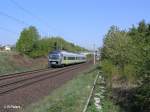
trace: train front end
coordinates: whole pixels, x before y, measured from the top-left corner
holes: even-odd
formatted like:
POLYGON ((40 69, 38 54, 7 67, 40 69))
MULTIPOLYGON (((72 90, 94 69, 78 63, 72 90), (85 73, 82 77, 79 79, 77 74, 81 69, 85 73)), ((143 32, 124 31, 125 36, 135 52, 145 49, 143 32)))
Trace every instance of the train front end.
POLYGON ((62 58, 61 53, 59 52, 51 52, 50 54, 49 52, 48 61, 48 67, 57 67, 61 66, 61 62, 62 60, 61 56, 62 58))

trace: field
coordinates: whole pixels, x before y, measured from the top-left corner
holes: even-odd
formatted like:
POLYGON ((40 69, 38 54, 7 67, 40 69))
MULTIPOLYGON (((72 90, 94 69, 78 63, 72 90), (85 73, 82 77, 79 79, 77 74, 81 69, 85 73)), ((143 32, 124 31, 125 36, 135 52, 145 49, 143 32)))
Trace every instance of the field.
POLYGON ((32 59, 26 56, 22 55, 18 54, 20 53, 14 52, 0 52, 0 75, 5 74, 20 72, 30 70, 36 69, 43 68, 47 67, 47 59, 44 57, 36 59, 32 59))

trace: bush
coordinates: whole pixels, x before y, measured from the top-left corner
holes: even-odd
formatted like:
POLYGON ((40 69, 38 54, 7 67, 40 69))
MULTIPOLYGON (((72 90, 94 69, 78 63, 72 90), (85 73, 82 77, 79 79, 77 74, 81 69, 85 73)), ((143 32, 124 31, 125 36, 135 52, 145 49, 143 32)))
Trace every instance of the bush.
MULTIPOLYGON (((139 105, 139 109, 136 109, 140 112, 148 112, 147 108, 150 103, 150 92, 149 94, 150 88, 149 84, 150 80, 150 31, 150 24, 146 24, 145 21, 141 21, 137 27, 134 27, 134 26, 127 31, 119 30, 119 28, 115 26, 112 26, 106 35, 105 35, 103 48, 101 49, 102 65, 102 69, 105 73, 107 77, 109 80, 110 86, 112 82, 112 77, 116 75, 117 74, 121 76, 125 79, 125 81, 124 85, 128 83, 126 82, 132 83, 134 83, 133 82, 137 84, 137 91, 135 95, 136 96, 133 102, 134 106, 138 105, 137 108, 139 105)), ((132 87, 127 87, 130 88, 134 88, 132 87)))
POLYGON ((119 72, 117 67, 113 65, 111 61, 109 60, 103 60, 101 63, 102 70, 104 73, 106 77, 107 80, 108 78, 107 83, 110 88, 112 87, 112 78, 115 76, 119 76, 119 72))
POLYGON ((131 65, 132 64, 127 64, 126 66, 125 64, 124 71, 124 75, 129 83, 135 83, 136 81, 136 71, 135 66, 131 65))

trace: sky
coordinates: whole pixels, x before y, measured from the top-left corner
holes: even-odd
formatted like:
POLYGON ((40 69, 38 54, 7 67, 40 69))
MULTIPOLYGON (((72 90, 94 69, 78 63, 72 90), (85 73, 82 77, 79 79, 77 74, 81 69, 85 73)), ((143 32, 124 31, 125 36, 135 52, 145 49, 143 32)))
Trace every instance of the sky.
POLYGON ((64 38, 64 39, 77 45, 79 45, 88 49, 93 49, 94 43, 97 48, 103 46, 103 40, 104 36, 112 25, 116 25, 122 29, 126 29, 130 28, 133 24, 136 25, 143 19, 148 23, 150 22, 150 0, 0 0, 0 44, 15 44, 19 36, 21 31, 25 28, 31 25, 35 26, 38 29, 39 33, 42 37, 47 36, 60 36, 64 38))

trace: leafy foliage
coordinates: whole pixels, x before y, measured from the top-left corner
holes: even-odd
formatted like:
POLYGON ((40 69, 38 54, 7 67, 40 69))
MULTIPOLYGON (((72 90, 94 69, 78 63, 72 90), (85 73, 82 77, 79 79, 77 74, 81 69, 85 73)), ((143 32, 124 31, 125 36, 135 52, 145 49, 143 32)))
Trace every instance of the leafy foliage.
POLYGON ((36 42, 38 41, 39 37, 39 35, 36 28, 32 26, 28 27, 30 28, 25 28, 21 33, 20 37, 17 42, 16 45, 16 47, 17 51, 18 51, 24 54, 30 55, 31 52, 35 50, 33 49, 36 49, 37 45, 36 47, 36 42))
POLYGON ((75 52, 82 51, 86 51, 86 49, 74 44, 66 41, 63 38, 59 37, 48 37, 40 38, 40 37, 36 28, 32 26, 31 26, 28 28, 23 29, 23 30, 20 35, 20 37, 17 42, 16 45, 16 50, 23 54, 25 54, 29 56, 34 58, 42 56, 47 56, 48 52, 52 51, 53 50, 65 50, 75 52))
POLYGON ((150 89, 150 40, 150 24, 146 24, 144 20, 142 21, 141 21, 137 27, 133 26, 128 30, 130 31, 125 31, 119 30, 119 28, 113 25, 105 36, 104 41, 104 45, 102 49, 101 50, 102 64, 102 68, 105 73, 112 77, 115 76, 114 71, 118 70, 117 75, 119 72, 120 76, 126 77, 126 81, 132 81, 137 82, 139 88, 137 89, 135 101, 135 105, 140 106, 140 110, 139 108, 135 111, 144 111, 146 112, 148 110, 148 106, 143 106, 150 104, 150 99, 149 101, 150 95, 149 93, 150 89), (114 70, 112 69, 115 68, 114 70))

